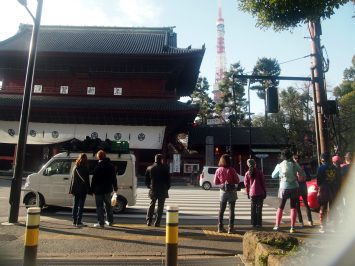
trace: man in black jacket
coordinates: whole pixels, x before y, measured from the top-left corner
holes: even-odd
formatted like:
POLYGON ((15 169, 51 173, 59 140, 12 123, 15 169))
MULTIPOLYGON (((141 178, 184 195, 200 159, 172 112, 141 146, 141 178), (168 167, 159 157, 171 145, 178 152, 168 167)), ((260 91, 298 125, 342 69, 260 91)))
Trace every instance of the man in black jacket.
POLYGON ((113 191, 117 192, 118 188, 117 184, 117 180, 114 166, 112 164, 109 158, 106 157, 106 153, 101 150, 97 152, 96 156, 98 160, 98 164, 95 169, 92 180, 90 192, 95 194, 96 210, 97 215, 98 223, 94 224, 94 227, 99 227, 104 228, 105 223, 110 226, 113 224, 113 214, 111 204, 111 194, 113 191), (106 222, 104 219, 104 209, 105 207, 107 218, 106 222))
POLYGON ((155 160, 154 164, 148 167, 146 171, 145 176, 146 177, 145 182, 146 186, 150 189, 149 192, 149 196, 151 200, 149 208, 147 212, 146 220, 148 226, 151 226, 153 216, 155 208, 156 201, 158 200, 157 216, 156 217, 155 224, 154 222, 155 227, 159 227, 161 220, 165 203, 165 199, 169 197, 168 192, 171 186, 170 181, 170 177, 169 170, 167 166, 163 164, 163 158, 162 154, 155 155, 155 160))

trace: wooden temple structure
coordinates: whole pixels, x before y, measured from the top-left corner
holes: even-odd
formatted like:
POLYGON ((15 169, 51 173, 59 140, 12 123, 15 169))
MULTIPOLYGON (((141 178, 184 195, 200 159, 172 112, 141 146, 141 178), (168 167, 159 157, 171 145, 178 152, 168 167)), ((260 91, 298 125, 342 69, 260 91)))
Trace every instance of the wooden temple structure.
MULTIPOLYGON (((84 140, 87 136, 93 139, 127 140, 130 144, 130 149, 136 155, 138 175, 144 173, 146 166, 152 162, 156 153, 163 153, 168 159, 171 155, 168 151, 168 144, 174 141, 178 133, 187 133, 188 125, 192 123, 198 111, 196 106, 178 101, 180 97, 190 95, 195 87, 205 49, 177 48, 177 36, 172 27, 151 28, 60 26, 41 26, 37 46, 37 57, 31 103, 26 151, 25 171, 37 171, 46 160, 63 149, 63 145, 74 139, 84 140)), ((0 42, 0 169, 10 169, 14 161, 18 132, 29 47, 33 26, 21 24, 17 33, 9 39, 0 42)))

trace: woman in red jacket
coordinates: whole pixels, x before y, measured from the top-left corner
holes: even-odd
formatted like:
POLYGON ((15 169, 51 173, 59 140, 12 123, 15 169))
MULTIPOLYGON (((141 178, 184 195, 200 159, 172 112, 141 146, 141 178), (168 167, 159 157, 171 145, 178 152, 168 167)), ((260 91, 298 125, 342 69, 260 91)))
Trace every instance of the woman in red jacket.
POLYGON ((244 182, 245 187, 249 200, 251 197, 251 223, 253 227, 262 227, 262 214, 263 202, 266 197, 266 192, 265 179, 263 174, 260 170, 256 168, 256 162, 252 159, 248 159, 247 164, 249 168, 245 175, 244 182))
POLYGON ((221 156, 218 165, 219 166, 216 172, 214 178, 214 184, 219 185, 220 189, 220 206, 218 222, 218 232, 225 232, 223 225, 223 217, 226 207, 228 201, 230 214, 229 215, 229 228, 228 233, 230 234, 234 233, 235 206, 237 198, 237 194, 236 190, 239 183, 239 178, 235 170, 231 165, 231 160, 230 155, 226 154, 221 156))

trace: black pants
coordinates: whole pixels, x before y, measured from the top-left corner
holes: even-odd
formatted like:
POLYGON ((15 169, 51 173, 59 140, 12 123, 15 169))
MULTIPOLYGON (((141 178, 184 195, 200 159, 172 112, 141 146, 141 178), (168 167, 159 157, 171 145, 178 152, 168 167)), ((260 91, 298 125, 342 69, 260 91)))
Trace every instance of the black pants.
POLYGON ((257 226, 262 226, 262 211, 264 198, 260 196, 256 196, 251 198, 251 223, 254 227, 257 226))
MULTIPOLYGON (((312 222, 312 216, 310 208, 308 204, 307 196, 303 195, 301 195, 303 202, 304 205, 306 209, 308 221, 311 222, 312 222)), ((303 219, 301 209, 300 202, 298 199, 297 204, 298 219, 300 223, 303 223, 303 219)))
MULTIPOLYGON (((228 202, 229 208, 229 225, 230 227, 234 227, 235 213, 235 201, 231 201, 233 202, 228 202)), ((223 225, 223 218, 227 203, 227 201, 223 201, 225 202, 220 202, 220 208, 219 212, 218 223, 219 225, 223 225)))
POLYGON ((147 212, 146 221, 150 223, 152 222, 153 217, 155 209, 156 201, 158 200, 157 216, 156 217, 155 224, 160 224, 163 213, 165 201, 165 197, 160 197, 162 198, 151 198, 150 206, 149 207, 147 212))

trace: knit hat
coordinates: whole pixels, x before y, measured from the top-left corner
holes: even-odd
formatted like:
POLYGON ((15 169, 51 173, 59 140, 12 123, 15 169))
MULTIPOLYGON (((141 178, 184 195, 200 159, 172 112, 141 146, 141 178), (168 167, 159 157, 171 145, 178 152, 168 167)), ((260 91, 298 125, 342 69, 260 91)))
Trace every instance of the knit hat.
POLYGON ((341 163, 342 160, 340 156, 336 155, 332 157, 332 162, 335 163, 341 163))
POLYGON ((247 166, 250 168, 255 166, 256 165, 255 160, 251 159, 248 159, 247 162, 247 166))

